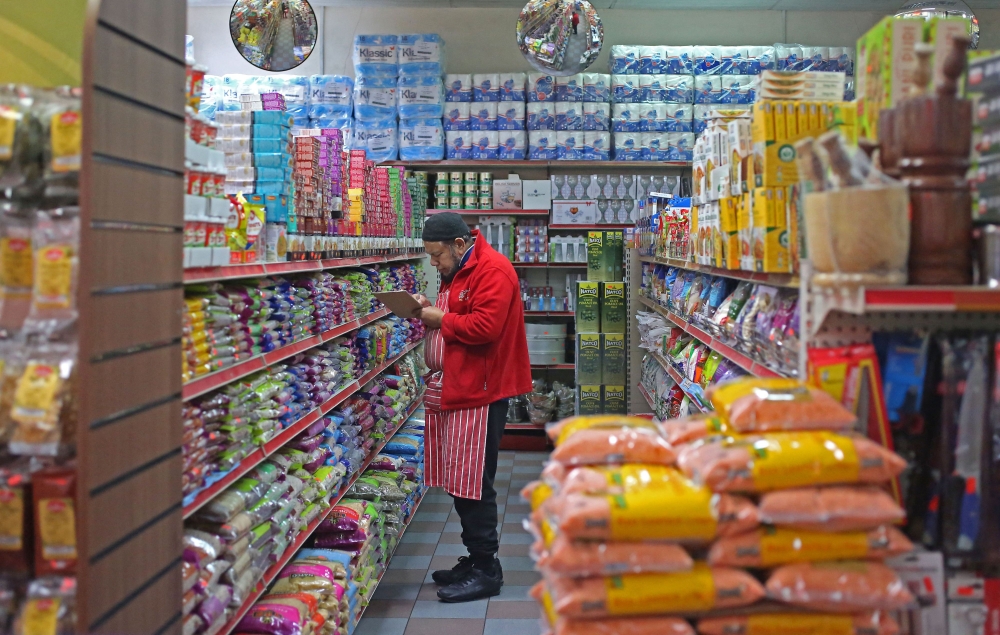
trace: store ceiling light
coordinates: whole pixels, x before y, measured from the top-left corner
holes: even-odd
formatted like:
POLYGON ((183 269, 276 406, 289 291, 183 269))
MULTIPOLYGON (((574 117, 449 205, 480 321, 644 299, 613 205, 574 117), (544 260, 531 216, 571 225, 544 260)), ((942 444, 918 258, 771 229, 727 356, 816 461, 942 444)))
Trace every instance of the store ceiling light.
POLYGON ((980 29, 978 19, 971 8, 963 0, 934 0, 930 1, 906 2, 896 13, 896 17, 918 17, 929 20, 935 17, 961 17, 970 20, 971 50, 978 47, 980 29))

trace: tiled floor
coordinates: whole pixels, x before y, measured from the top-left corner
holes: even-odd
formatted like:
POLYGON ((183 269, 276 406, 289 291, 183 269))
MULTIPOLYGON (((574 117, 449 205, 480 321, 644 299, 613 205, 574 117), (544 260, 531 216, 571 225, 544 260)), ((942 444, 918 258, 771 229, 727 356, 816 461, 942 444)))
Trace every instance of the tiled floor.
POLYGON ((461 604, 447 604, 437 601, 436 586, 429 576, 433 570, 453 567, 459 556, 468 554, 460 540, 461 528, 450 497, 438 488, 428 492, 407 531, 356 630, 354 635, 533 635, 540 632, 540 611, 536 602, 527 595, 529 590, 539 577, 527 552, 533 539, 520 525, 529 510, 528 505, 518 497, 520 489, 529 481, 537 478, 548 455, 544 453, 501 452, 496 482, 500 522, 500 556, 505 583, 500 595, 490 599, 461 604))

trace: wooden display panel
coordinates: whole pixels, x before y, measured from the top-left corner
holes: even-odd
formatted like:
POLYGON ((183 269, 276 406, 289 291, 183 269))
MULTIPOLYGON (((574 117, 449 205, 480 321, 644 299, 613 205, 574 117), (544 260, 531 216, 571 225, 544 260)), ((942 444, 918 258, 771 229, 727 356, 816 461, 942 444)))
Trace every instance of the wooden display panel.
POLYGON ((184 176, 167 170, 156 170, 124 164, 96 157, 92 164, 93 201, 95 220, 179 227, 183 227, 183 217, 176 214, 176 209, 183 205, 184 176))
POLYGON ((92 297, 91 301, 92 309, 100 314, 104 320, 104 328, 97 330, 91 343, 92 358, 130 347, 137 347, 151 343, 166 343, 174 340, 183 325, 180 310, 183 300, 183 288, 171 288, 146 292, 106 294, 92 297), (137 304, 146 307, 142 322, 134 320, 134 312, 137 304))

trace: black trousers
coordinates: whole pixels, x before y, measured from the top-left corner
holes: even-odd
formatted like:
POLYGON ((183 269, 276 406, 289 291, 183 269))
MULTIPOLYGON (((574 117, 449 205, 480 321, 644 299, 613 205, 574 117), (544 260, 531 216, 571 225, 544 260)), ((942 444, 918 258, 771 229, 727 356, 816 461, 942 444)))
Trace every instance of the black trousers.
POLYGON ((477 500, 458 497, 454 497, 454 505, 462 524, 462 541, 474 561, 491 560, 499 551, 497 495, 494 485, 497 468, 499 445, 504 431, 507 415, 508 399, 502 399, 490 404, 488 409, 487 428, 481 498, 477 500))

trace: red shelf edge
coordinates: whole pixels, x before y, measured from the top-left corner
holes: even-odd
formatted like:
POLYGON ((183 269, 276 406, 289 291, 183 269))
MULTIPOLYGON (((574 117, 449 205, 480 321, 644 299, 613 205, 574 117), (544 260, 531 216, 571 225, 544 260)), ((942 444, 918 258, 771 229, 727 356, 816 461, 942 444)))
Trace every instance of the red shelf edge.
POLYGON ((731 270, 693 263, 671 258, 662 258, 644 255, 639 255, 640 262, 670 266, 711 275, 755 282, 787 288, 799 288, 799 280, 797 276, 790 274, 754 272, 742 270, 731 270))
POLYGON ((354 267, 371 264, 379 264, 409 260, 422 257, 419 253, 415 253, 390 256, 371 256, 327 259, 307 261, 268 263, 259 263, 243 265, 226 265, 188 268, 184 270, 184 283, 188 284, 232 280, 270 275, 278 275, 354 267))

